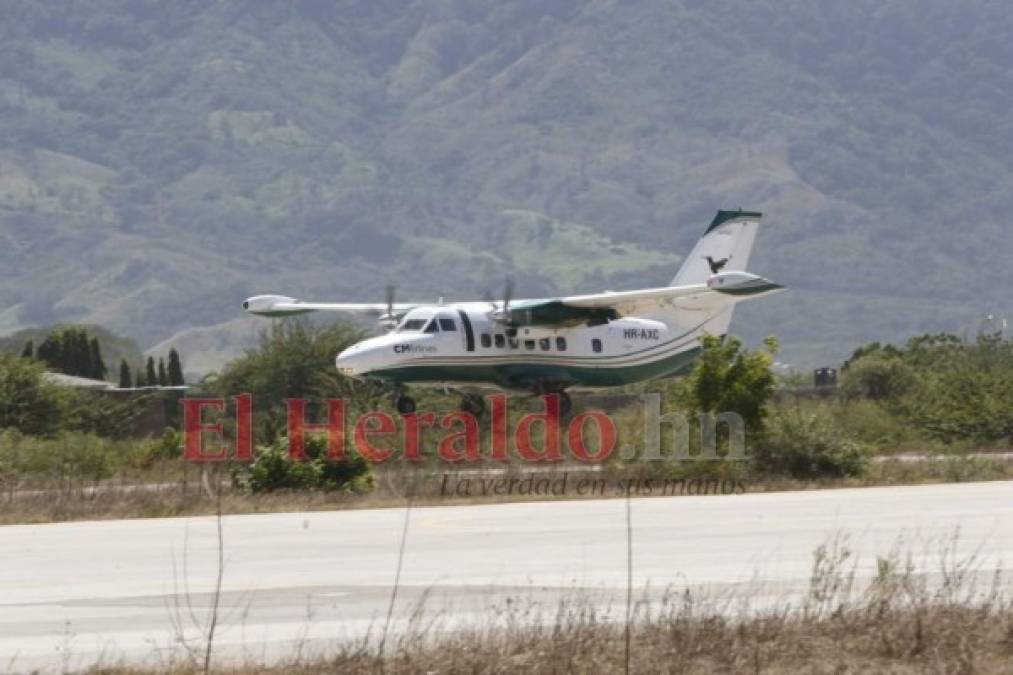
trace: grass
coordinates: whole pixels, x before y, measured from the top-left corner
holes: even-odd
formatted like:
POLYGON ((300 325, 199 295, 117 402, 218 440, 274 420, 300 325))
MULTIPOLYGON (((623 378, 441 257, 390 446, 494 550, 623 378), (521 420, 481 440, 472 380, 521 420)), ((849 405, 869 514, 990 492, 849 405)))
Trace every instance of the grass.
MULTIPOLYGON (((151 475, 133 474, 130 483, 111 481, 67 484, 62 478, 56 482, 33 484, 33 489, 0 493, 0 525, 108 519, 214 515, 216 507, 199 467, 189 467, 188 471, 156 469, 151 475)), ((884 486, 1013 480, 1013 461, 972 456, 947 456, 932 460, 906 461, 888 458, 872 463, 864 475, 854 478, 801 480, 782 477, 742 477, 740 493, 884 486)), ((223 488, 222 512, 230 514, 401 507, 405 504, 407 486, 411 481, 402 468, 379 468, 376 472, 376 487, 365 493, 313 490, 253 494, 227 486, 223 488)), ((460 495, 443 485, 447 475, 451 486, 461 468, 449 466, 425 471, 414 484, 416 505, 472 504, 546 500, 622 497, 631 478, 622 473, 601 472, 589 473, 584 466, 570 472, 565 494, 521 493, 516 488, 509 494, 484 494, 475 486, 468 495, 460 495), (579 494, 575 487, 580 479, 605 481, 608 489, 598 494, 579 494)), ((649 493, 633 488, 637 496, 677 496, 721 493, 712 482, 722 477, 720 471, 710 472, 704 467, 695 476, 711 483, 708 489, 699 484, 671 482, 672 490, 649 493)), ((501 476, 505 478, 555 478, 561 474, 538 469, 521 469, 501 476)))

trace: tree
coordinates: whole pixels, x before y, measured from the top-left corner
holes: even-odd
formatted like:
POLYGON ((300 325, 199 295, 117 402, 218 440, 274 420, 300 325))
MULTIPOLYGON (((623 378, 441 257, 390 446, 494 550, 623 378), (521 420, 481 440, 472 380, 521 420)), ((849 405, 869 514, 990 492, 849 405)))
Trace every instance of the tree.
POLYGON ((145 372, 145 382, 147 386, 154 386, 158 385, 159 381, 156 373, 155 364, 153 357, 149 356, 146 363, 145 372))
POLYGON ((139 365, 136 370, 135 387, 140 388, 147 386, 147 382, 145 381, 144 372, 141 366, 139 365))
POLYGON ((63 333, 64 353, 64 373, 84 377, 93 377, 94 370, 91 350, 87 334, 83 329, 69 328, 63 333))
POLYGON ((888 412, 906 419, 910 426, 946 441, 970 439, 980 442, 1009 442, 1013 437, 1013 343, 994 335, 982 335, 971 345, 950 334, 927 334, 911 338, 904 347, 871 345, 856 352, 843 379, 841 391, 847 398, 867 398, 888 412))
POLYGON ((122 359, 119 368, 119 382, 118 386, 121 388, 127 389, 132 387, 132 381, 130 368, 125 359, 122 359))
POLYGON ((57 337, 54 333, 50 333, 43 341, 40 345, 37 351, 37 358, 51 368, 57 369, 61 369, 62 363, 62 349, 57 337))
POLYGON ((886 352, 866 354, 851 362, 844 374, 841 390, 844 395, 850 398, 867 398, 879 401, 893 401, 911 390, 917 382, 915 371, 900 355, 890 355, 886 352))
POLYGON ((24 346, 21 355, 22 358, 26 358, 31 359, 35 357, 34 350, 34 345, 33 340, 29 339, 24 346))
POLYGON ((89 344, 90 364, 91 372, 89 376, 97 380, 105 379, 108 370, 102 358, 100 345, 97 337, 92 337, 89 344))
POLYGON ((62 388, 47 383, 43 376, 45 368, 41 363, 15 357, 9 354, 0 354, 0 428, 13 428, 25 434, 38 435, 52 435, 61 429, 73 394, 62 388))
POLYGON ((161 357, 159 357, 157 368, 158 385, 164 387, 168 385, 168 378, 165 365, 164 359, 161 357))
POLYGON ((184 377, 180 358, 177 349, 173 348, 169 350, 168 365, 168 382, 170 386, 180 386, 184 385, 184 377))
POLYGON ((902 402, 902 408, 914 422, 934 435, 946 441, 972 439, 976 441, 1009 443, 1013 436, 1013 343, 996 336, 981 336, 975 344, 947 348, 943 358, 935 358, 921 366, 917 384, 902 402))
POLYGON ((689 378, 689 394, 691 406, 698 411, 715 413, 734 412, 742 417, 748 431, 761 431, 767 410, 766 406, 774 392, 776 382, 771 367, 778 348, 776 338, 766 338, 764 350, 745 350, 740 339, 734 337, 720 338, 708 336, 702 340, 702 354, 689 378))
POLYGON ((374 407, 384 391, 382 386, 357 382, 339 374, 334 367, 334 355, 363 338, 365 333, 349 324, 339 323, 321 327, 299 319, 277 322, 261 334, 259 346, 229 363, 217 377, 209 382, 221 397, 250 392, 259 407, 255 418, 256 436, 272 443, 285 428, 285 398, 305 398, 318 401, 327 398, 344 398, 361 407, 374 407))
POLYGON ((90 341, 86 330, 75 327, 63 327, 50 332, 37 350, 37 358, 45 363, 50 368, 69 375, 102 379, 105 374, 105 367, 101 360, 101 356, 96 338, 90 341))

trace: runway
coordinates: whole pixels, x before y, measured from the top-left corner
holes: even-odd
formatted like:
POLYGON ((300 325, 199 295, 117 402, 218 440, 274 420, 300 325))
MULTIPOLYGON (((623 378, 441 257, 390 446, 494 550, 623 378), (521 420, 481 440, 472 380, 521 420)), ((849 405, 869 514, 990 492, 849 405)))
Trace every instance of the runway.
MULTIPOLYGON (((980 483, 632 500, 634 584, 643 587, 759 593, 768 598, 790 598, 806 589, 814 548, 840 535, 858 556, 858 576, 871 575, 877 556, 891 551, 901 537, 915 564, 931 573, 943 546, 954 546, 956 556, 977 555, 987 569, 1009 569, 1013 556, 1013 482, 980 483)), ((218 571, 216 520, 203 518, 66 523, 0 527, 0 671, 63 670, 119 661, 158 663, 181 653, 180 636, 198 642, 218 571)), ((451 623, 482 621, 517 599, 551 609, 560 597, 586 594, 605 608, 622 604, 627 578, 625 501, 613 499, 415 508, 411 512, 394 627, 402 627, 419 602, 451 623)), ((404 508, 230 516, 223 519, 225 569, 217 645, 222 656, 273 659, 299 649, 322 650, 339 640, 375 636, 386 615, 405 515, 404 508)))

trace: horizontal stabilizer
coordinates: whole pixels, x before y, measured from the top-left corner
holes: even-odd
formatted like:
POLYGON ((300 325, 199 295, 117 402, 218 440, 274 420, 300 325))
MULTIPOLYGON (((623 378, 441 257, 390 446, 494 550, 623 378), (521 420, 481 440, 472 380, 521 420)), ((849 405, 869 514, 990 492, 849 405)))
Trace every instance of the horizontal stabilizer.
POLYGON ((750 273, 738 271, 733 271, 714 275, 707 281, 707 287, 716 292, 733 296, 755 296, 768 294, 779 291, 784 290, 783 286, 764 278, 750 273))

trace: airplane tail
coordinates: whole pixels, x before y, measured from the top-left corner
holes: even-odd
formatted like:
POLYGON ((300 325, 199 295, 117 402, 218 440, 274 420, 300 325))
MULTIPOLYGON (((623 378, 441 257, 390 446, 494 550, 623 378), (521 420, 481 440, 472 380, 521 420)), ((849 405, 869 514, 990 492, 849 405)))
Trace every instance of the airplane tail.
POLYGON ((719 210, 706 231, 683 263, 670 285, 677 286, 706 283, 721 292, 697 309, 709 316, 699 328, 701 332, 722 337, 727 333, 735 306, 738 302, 782 287, 750 274, 727 275, 728 271, 744 273, 749 260, 762 214, 758 212, 719 210), (712 286, 716 281, 722 288, 712 286), (715 278, 719 274, 724 276, 715 278))
POLYGON ((677 286, 704 283, 713 275, 721 272, 738 271, 745 271, 755 239, 757 230, 762 214, 758 212, 719 210, 703 236, 686 259, 670 285, 677 286))

